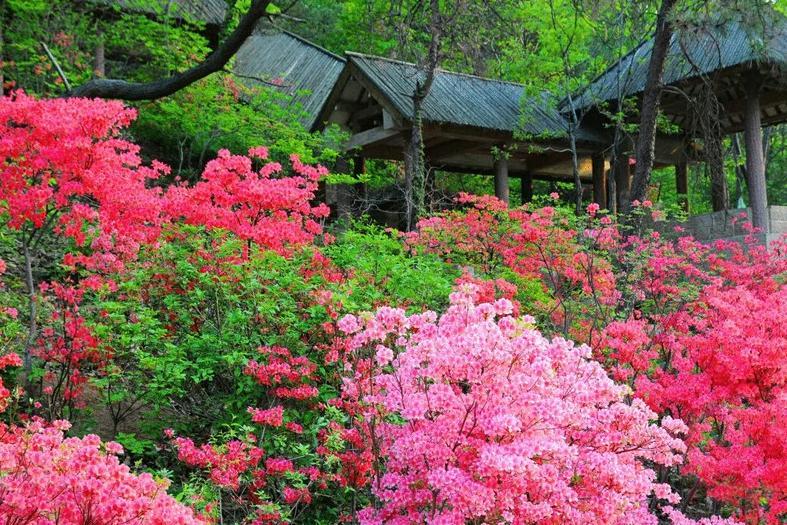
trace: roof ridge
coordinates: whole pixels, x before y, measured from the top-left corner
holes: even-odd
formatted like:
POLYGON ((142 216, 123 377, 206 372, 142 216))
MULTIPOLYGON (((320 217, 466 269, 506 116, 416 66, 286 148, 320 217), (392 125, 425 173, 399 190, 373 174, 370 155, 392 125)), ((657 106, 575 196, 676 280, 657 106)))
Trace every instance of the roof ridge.
MULTIPOLYGON (((492 82, 511 85, 524 88, 526 87, 524 84, 516 82, 480 76, 472 74, 453 71, 438 67, 437 71, 451 75, 459 76, 476 79, 488 82, 492 82)), ((417 68, 418 66, 414 63, 396 59, 363 53, 350 51, 346 51, 345 54, 351 57, 356 57, 367 58, 375 60, 384 61, 417 68)))
POLYGON ((310 46, 318 50, 323 53, 339 60, 342 62, 346 62, 346 59, 340 55, 332 52, 325 48, 295 33, 281 28, 281 32, 290 36, 300 41, 305 44, 310 46))

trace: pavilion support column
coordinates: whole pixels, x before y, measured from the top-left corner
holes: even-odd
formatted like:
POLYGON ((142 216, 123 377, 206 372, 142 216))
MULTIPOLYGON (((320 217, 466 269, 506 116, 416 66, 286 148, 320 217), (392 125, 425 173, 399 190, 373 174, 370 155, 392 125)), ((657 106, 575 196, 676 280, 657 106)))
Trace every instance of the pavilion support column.
POLYGON ((605 169, 605 160, 603 154, 597 153, 592 156, 593 199, 593 202, 597 203, 601 209, 607 209, 607 175, 605 169))
POLYGON ((533 180, 532 173, 528 171, 520 175, 521 189, 521 204, 523 205, 528 203, 532 201, 533 193, 533 180))
MULTIPOLYGON (((336 216, 339 220, 348 223, 352 217, 352 187, 348 184, 335 184, 333 188, 335 202, 336 216)), ((349 173, 349 163, 345 156, 341 156, 337 159, 334 170, 338 173, 349 173)))
POLYGON ((95 49, 93 65, 93 78, 104 78, 106 75, 105 43, 103 31, 100 28, 97 32, 97 41, 95 49))
POLYGON ((752 80, 747 86, 744 120, 744 137, 746 149, 746 170, 749 200, 749 204, 752 210, 752 225, 767 233, 769 229, 765 172, 765 165, 763 153, 759 91, 759 80, 752 80))
POLYGON ((678 202, 686 214, 689 212, 688 189, 688 162, 684 159, 680 159, 675 166, 676 188, 678 202))
POLYGON ((615 181, 617 201, 617 210, 625 210, 629 204, 630 200, 631 186, 631 168, 628 155, 620 155, 616 160, 615 170, 615 181))
POLYGON ((494 178, 495 196, 509 205, 509 182, 508 159, 503 156, 500 158, 495 160, 495 173, 494 178))
MULTIPOLYGON (((366 210, 366 204, 368 200, 368 185, 364 182, 359 182, 354 185, 358 200, 359 200, 362 208, 366 210)), ((356 156, 354 159, 354 164, 353 171, 354 175, 359 176, 366 174, 366 167, 365 158, 362 156, 356 156)))

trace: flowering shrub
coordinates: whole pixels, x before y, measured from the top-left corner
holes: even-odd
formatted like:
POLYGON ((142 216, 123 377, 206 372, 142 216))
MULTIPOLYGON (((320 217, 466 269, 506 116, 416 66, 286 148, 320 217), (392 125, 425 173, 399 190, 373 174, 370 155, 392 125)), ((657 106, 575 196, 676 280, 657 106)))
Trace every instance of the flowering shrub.
MULTIPOLYGON (((120 463, 117 456, 123 453, 122 447, 114 442, 102 442, 98 436, 90 435, 80 438, 65 438, 64 433, 71 425, 65 421, 56 421, 50 424, 36 418, 22 426, 0 423, 0 517, 6 523, 24 524, 67 523, 123 523, 145 525, 181 524, 185 525, 205 523, 193 511, 166 494, 168 480, 156 480, 149 474, 134 475, 126 465, 120 463)), ((17 354, 6 354, 0 358, 0 370, 10 366, 19 366, 23 363, 17 354)), ((6 409, 10 393, 0 383, 0 412, 6 409)))
MULTIPOLYGON (((0 100, 0 207, 4 259, 0 259, 1 409, 6 410, 0 433, 0 513, 13 523, 75 522, 192 523, 205 518, 227 523, 518 523, 693 524, 673 506, 683 496, 682 509, 693 515, 734 514, 751 525, 779 525, 787 515, 787 443, 778 423, 787 415, 785 345, 787 252, 726 243, 705 246, 689 238, 629 231, 592 204, 581 218, 562 209, 555 194, 547 207, 510 209, 492 197, 460 196, 461 208, 422 220, 417 232, 402 235, 358 223, 335 239, 322 228, 328 210, 315 202, 318 181, 328 173, 290 156, 290 168, 268 160, 264 147, 237 156, 223 149, 193 185, 177 178, 165 189, 166 165, 142 163, 139 148, 121 135, 136 114, 115 101, 37 100, 20 93, 0 100), (199 508, 200 519, 165 495, 165 484, 119 464, 120 441, 133 462, 173 470, 179 497, 199 508), (65 423, 47 424, 37 417, 70 419, 75 437, 95 431, 111 439, 64 437, 65 423), (160 443, 165 432, 179 459, 160 443)), ((729 523, 720 517, 702 523, 729 523)))
POLYGON ((533 328, 533 318, 511 316, 513 306, 508 299, 474 305, 473 286, 465 286, 451 296, 451 305, 441 317, 432 312, 408 316, 401 310, 383 308, 366 320, 346 316, 339 326, 352 335, 351 347, 369 355, 346 386, 346 394, 363 400, 368 431, 385 460, 385 471, 373 486, 381 505, 363 510, 360 523, 450 523, 461 525, 468 523, 657 523, 656 517, 648 515, 648 498, 651 494, 674 503, 679 499, 667 485, 655 483, 655 474, 641 460, 667 466, 679 463, 685 446, 674 434, 685 432, 683 422, 666 417, 659 426, 649 422, 657 417, 640 399, 627 403, 629 387, 612 383, 600 365, 590 360, 590 349, 559 338, 549 341, 533 328))
POLYGON ((23 231, 22 240, 29 250, 38 243, 38 239, 52 231, 73 241, 77 246, 89 248, 91 253, 72 256, 71 262, 81 262, 102 268, 117 268, 124 258, 132 257, 142 244, 150 243, 156 238, 161 221, 161 191, 146 184, 169 171, 167 167, 155 161, 150 168, 142 165, 138 146, 120 138, 120 132, 135 118, 135 111, 124 107, 120 102, 79 99, 37 100, 18 91, 14 96, 0 98, 0 188, 0 214, 5 214, 9 228, 23 231))
POLYGON ((248 157, 230 154, 228 150, 221 150, 217 159, 208 163, 199 181, 191 187, 181 185, 170 189, 168 193, 168 206, 173 216, 185 218, 186 223, 204 226, 209 229, 219 228, 232 232, 242 239, 284 254, 289 248, 310 243, 317 234, 321 233, 321 226, 316 220, 327 217, 329 210, 323 203, 317 206, 311 205, 319 180, 328 173, 322 166, 314 167, 302 163, 296 155, 290 157, 294 176, 276 177, 282 170, 282 166, 275 162, 266 163, 258 170, 253 169, 253 159, 265 160, 269 154, 265 148, 251 148, 248 157))
MULTIPOLYGON (((783 471, 784 444, 769 422, 785 409, 782 381, 786 364, 777 356, 784 354, 784 337, 779 330, 787 265, 785 245, 774 244, 769 251, 754 245, 720 241, 709 247, 688 237, 625 233, 623 228, 591 206, 586 217, 572 218, 552 208, 507 210, 488 198, 462 197, 470 208, 423 221, 419 230, 406 240, 414 250, 430 251, 471 265, 475 272, 488 277, 489 261, 539 282, 548 300, 528 301, 533 289, 519 290, 514 296, 538 314, 545 327, 588 343, 616 380, 625 382, 658 414, 680 417, 688 424, 688 463, 679 471, 703 481, 707 494, 730 505, 741 518, 752 524, 784 516, 784 487, 778 472, 783 471), (474 259, 480 247, 463 248, 466 242, 476 243, 485 238, 484 260, 474 259)), ((689 502, 704 490, 700 484, 687 480, 682 491, 689 502)))
POLYGON ((62 433, 69 425, 61 421, 50 426, 38 421, 22 427, 2 427, 0 441, 0 517, 7 523, 27 524, 62 523, 124 523, 144 525, 180 524, 184 525, 205 523, 194 515, 193 511, 166 494, 167 481, 154 479, 150 474, 133 475, 127 466, 118 461, 117 455, 122 453, 122 447, 112 442, 102 443, 98 436, 90 435, 80 438, 65 438, 62 433))

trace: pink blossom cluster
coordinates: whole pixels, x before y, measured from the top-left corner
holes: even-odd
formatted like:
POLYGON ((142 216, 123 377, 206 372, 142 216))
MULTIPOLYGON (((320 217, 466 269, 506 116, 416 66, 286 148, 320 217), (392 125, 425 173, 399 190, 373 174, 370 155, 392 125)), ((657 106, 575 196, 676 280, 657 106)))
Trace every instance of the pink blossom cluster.
POLYGON ((95 434, 80 438, 64 438, 63 431, 68 428, 68 423, 61 421, 49 426, 38 420, 22 427, 3 425, 0 430, 0 518, 5 523, 40 525, 55 523, 73 524, 90 523, 142 525, 196 525, 204 522, 189 508, 167 495, 168 481, 155 479, 149 474, 133 475, 128 466, 119 462, 117 455, 122 453, 122 446, 112 442, 103 443, 95 434))
POLYGON ((642 462, 667 466, 679 464, 686 446, 676 434, 687 430, 678 420, 667 419, 662 426, 651 423, 658 417, 639 399, 630 400, 630 388, 613 383, 599 364, 591 359, 591 349, 560 338, 547 340, 533 327, 533 318, 512 316, 513 304, 506 299, 476 305, 474 285, 464 285, 451 295, 451 307, 440 317, 432 312, 407 317, 402 310, 383 308, 367 319, 348 317, 340 325, 351 334, 351 346, 362 356, 371 348, 378 361, 367 359, 346 382, 345 395, 363 401, 365 422, 379 440, 373 448, 381 451, 386 469, 373 487, 380 504, 360 512, 361 524, 407 524, 424 523, 465 525, 471 523, 608 524, 655 524, 658 520, 647 511, 649 496, 675 503, 679 498, 667 485, 656 483, 655 473, 642 462), (394 359, 379 359, 385 348, 394 359))

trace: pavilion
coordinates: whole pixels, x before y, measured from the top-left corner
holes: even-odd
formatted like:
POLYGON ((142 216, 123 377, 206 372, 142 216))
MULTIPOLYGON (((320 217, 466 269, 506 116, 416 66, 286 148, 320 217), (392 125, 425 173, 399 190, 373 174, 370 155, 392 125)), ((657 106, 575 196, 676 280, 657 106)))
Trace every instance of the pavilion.
MULTIPOLYGON (((699 94, 708 90, 719 105, 718 135, 744 131, 748 162, 746 172, 755 224, 763 225, 762 213, 767 205, 761 127, 787 121, 787 21, 780 16, 758 43, 744 24, 734 21, 700 30, 678 29, 671 43, 665 68, 662 110, 676 131, 656 136, 655 167, 675 166, 678 194, 687 194, 687 164, 702 160, 702 139, 691 116, 699 94)), ((508 178, 521 178, 523 202, 531 198, 533 180, 573 181, 573 165, 567 139, 569 104, 567 100, 558 105, 546 103, 546 95, 528 95, 524 85, 438 69, 433 86, 423 103, 423 126, 426 161, 433 170, 494 175, 496 196, 509 201, 508 178)), ((347 153, 361 158, 402 160, 412 125, 412 95, 424 72, 414 64, 349 51, 342 58, 291 33, 260 30, 239 52, 235 71, 242 75, 281 79, 305 111, 304 124, 316 132, 333 123, 350 133, 347 153)), ((571 98, 574 107, 583 117, 575 133, 580 179, 596 203, 613 210, 630 188, 634 136, 616 145, 607 114, 616 110, 623 98, 639 103, 645 82, 652 43, 651 39, 640 45, 571 98)))

